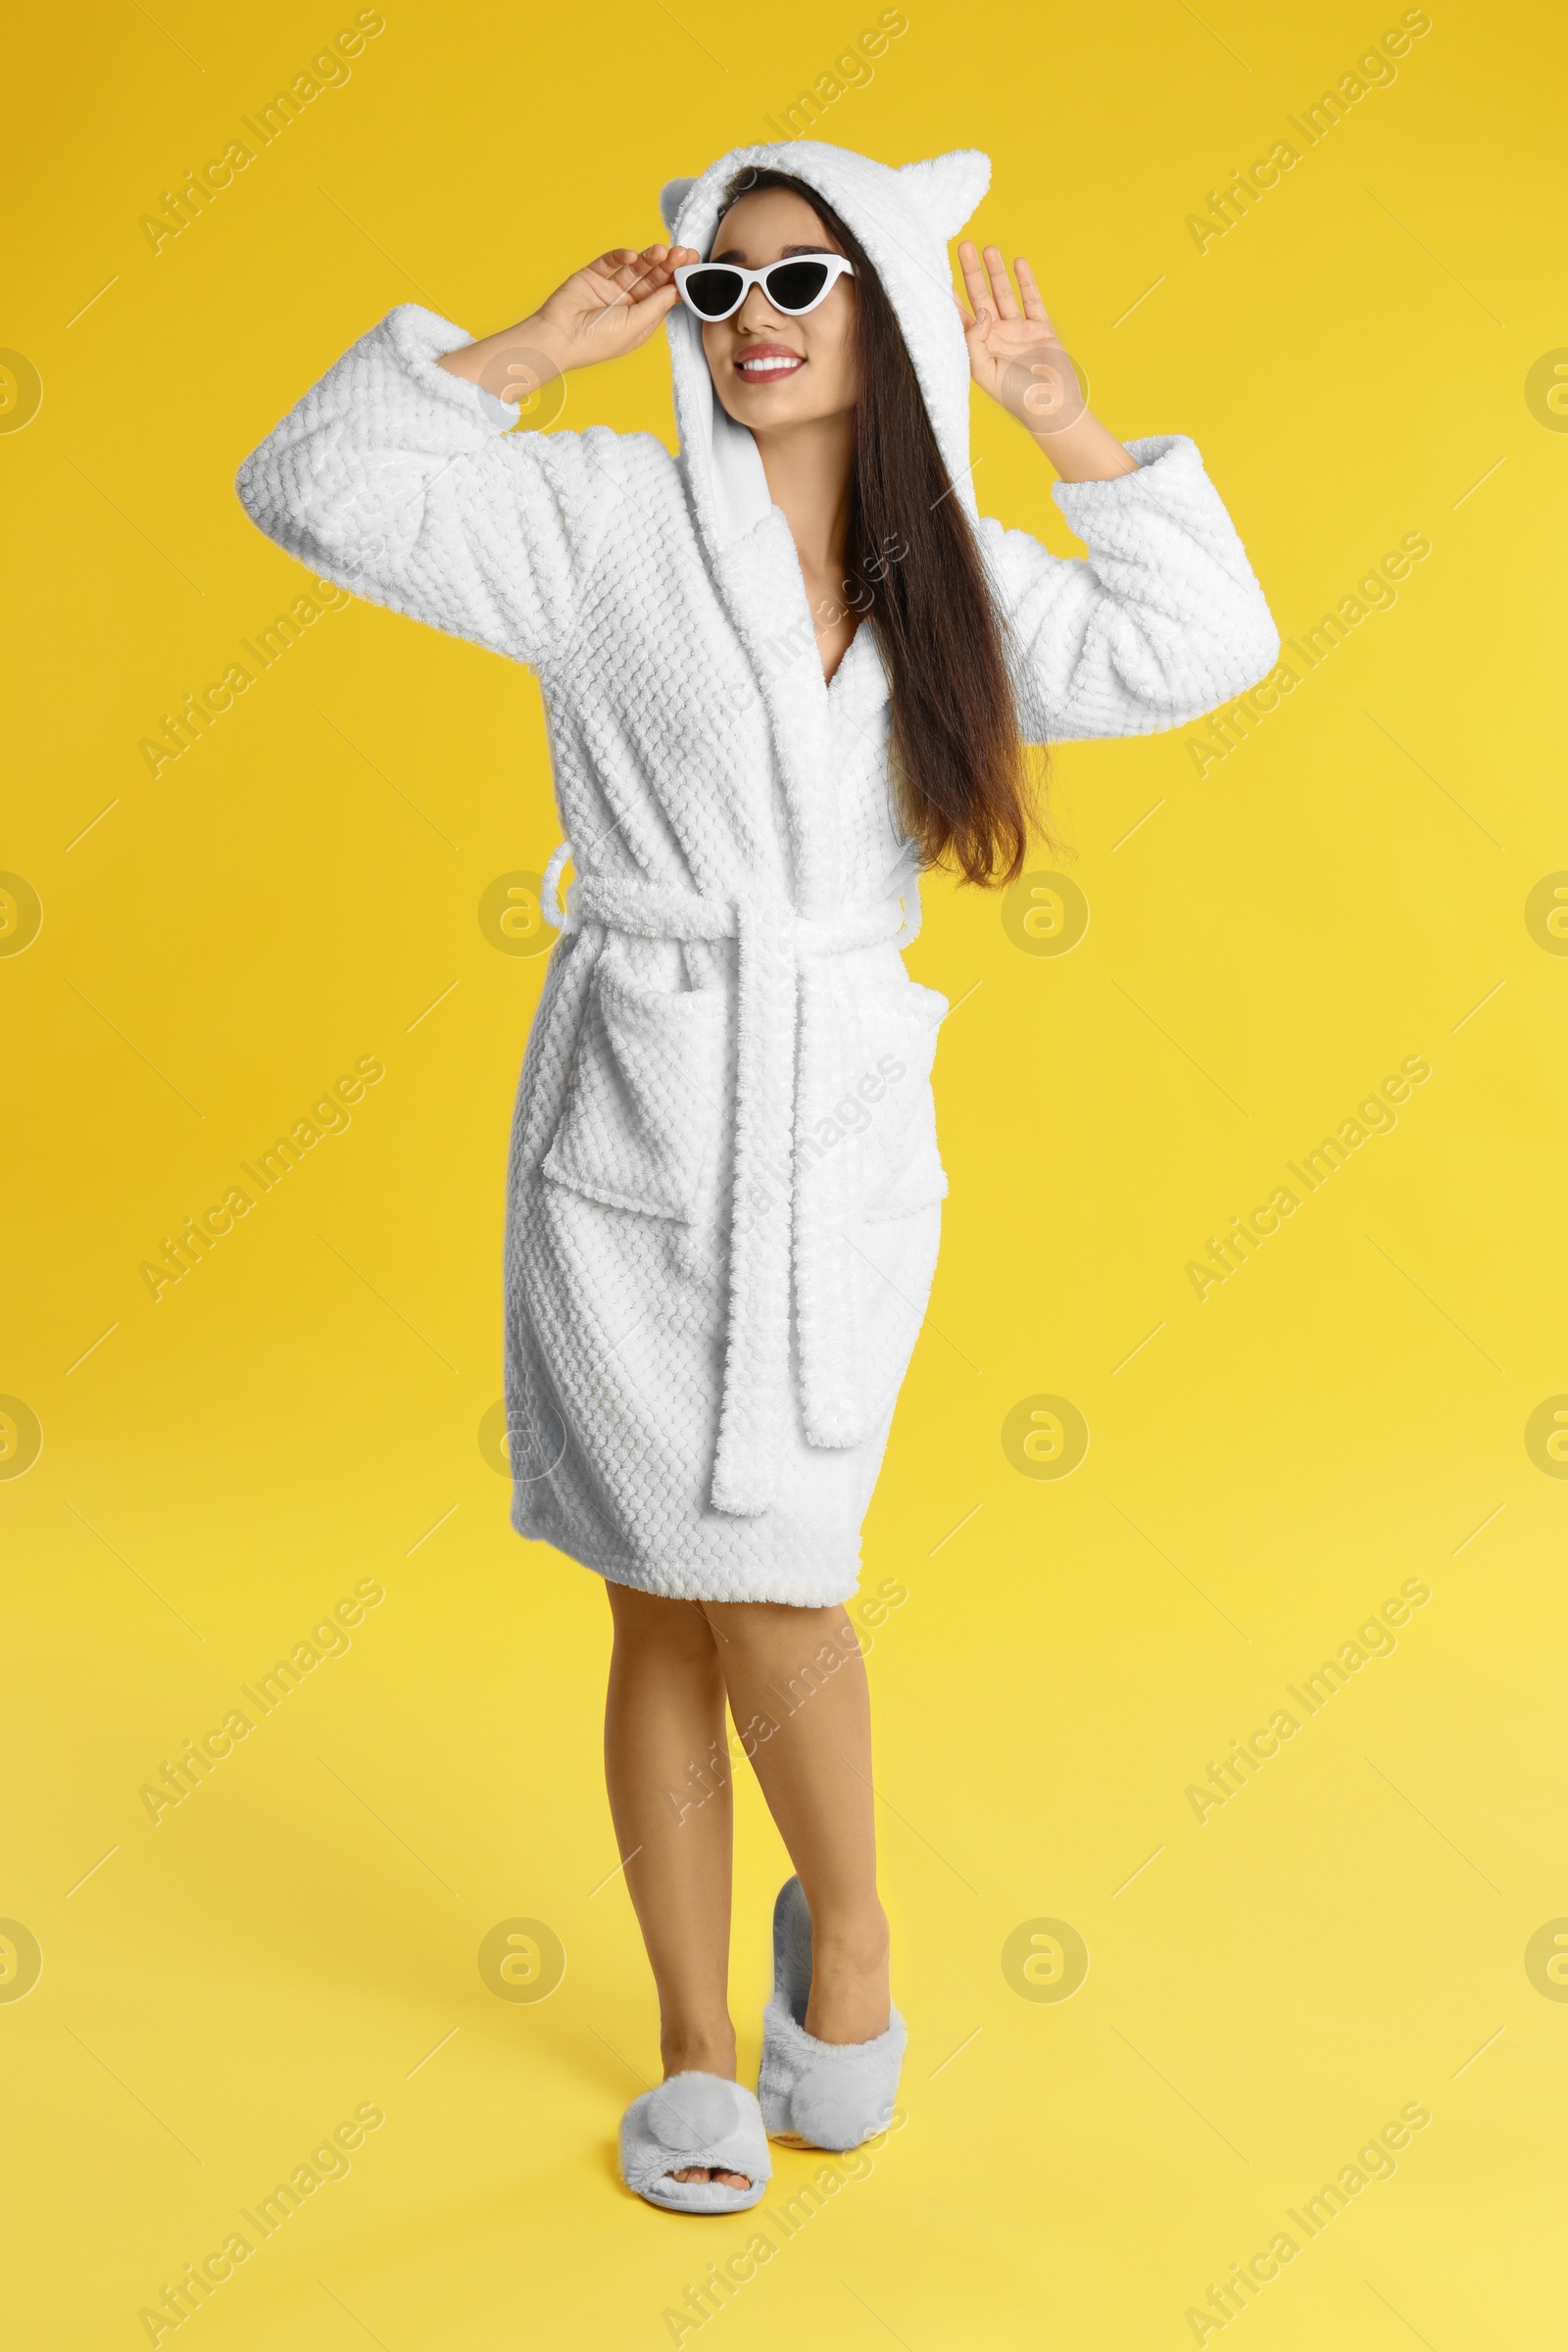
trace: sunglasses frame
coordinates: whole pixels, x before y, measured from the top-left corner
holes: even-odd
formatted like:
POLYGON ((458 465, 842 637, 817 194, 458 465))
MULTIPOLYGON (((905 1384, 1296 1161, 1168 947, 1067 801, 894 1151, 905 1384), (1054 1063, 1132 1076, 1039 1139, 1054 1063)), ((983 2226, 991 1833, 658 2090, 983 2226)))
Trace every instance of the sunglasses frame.
POLYGON ((753 285, 760 285, 769 304, 786 317, 805 317, 819 306, 842 275, 854 275, 854 266, 846 256, 830 253, 790 255, 756 271, 731 263, 704 262, 678 267, 672 275, 683 303, 703 324, 717 323, 735 315, 742 308, 753 285), (806 262, 822 263, 828 271, 821 291, 807 305, 793 309, 777 299, 766 282, 774 272, 806 262), (742 279, 741 290, 731 307, 718 315, 699 310, 687 293, 687 282, 696 272, 721 269, 732 272, 742 279))

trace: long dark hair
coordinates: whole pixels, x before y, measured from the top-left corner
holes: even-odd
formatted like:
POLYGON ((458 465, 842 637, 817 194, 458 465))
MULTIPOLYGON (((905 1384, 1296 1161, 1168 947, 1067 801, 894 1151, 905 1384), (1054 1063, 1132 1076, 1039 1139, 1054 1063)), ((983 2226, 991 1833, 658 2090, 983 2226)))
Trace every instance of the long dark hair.
POLYGON ((992 596, 972 524, 956 495, 894 308, 877 272, 852 230, 810 186, 784 172, 745 169, 724 189, 724 210, 745 195, 777 188, 803 197, 856 268, 859 381, 845 560, 858 607, 874 624, 891 688, 890 771, 898 813, 924 865, 956 866, 966 881, 1000 887, 1020 874, 1032 833, 1052 842, 1021 736, 1005 648, 1006 628, 992 596))

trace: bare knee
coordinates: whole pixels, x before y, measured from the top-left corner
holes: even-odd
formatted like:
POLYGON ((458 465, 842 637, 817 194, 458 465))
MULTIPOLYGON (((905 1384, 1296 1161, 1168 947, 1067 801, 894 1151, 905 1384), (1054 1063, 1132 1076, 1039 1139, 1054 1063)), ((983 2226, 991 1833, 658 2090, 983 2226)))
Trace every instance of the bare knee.
POLYGON ((699 1603, 721 1652, 732 1647, 765 1660, 786 1656, 803 1661, 823 1658, 824 1645, 835 1663, 859 1654, 858 1642, 852 1622, 841 1603, 811 1608, 773 1602, 705 1602, 699 1603))
POLYGON ((606 1591, 612 1612, 616 1642, 634 1645, 639 1649, 655 1648, 673 1658, 697 1661, 716 1659, 715 1639, 700 1604, 657 1594, 606 1580, 606 1591))

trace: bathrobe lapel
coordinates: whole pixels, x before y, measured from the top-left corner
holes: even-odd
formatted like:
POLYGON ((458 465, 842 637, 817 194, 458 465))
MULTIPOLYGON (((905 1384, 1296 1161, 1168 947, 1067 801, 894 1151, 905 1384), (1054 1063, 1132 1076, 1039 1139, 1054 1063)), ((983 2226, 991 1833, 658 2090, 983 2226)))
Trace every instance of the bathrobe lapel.
MULTIPOLYGON (((681 467, 710 573, 746 652, 769 725, 793 863, 796 911, 820 917, 837 907, 842 883, 837 804, 829 785, 831 769, 827 696, 805 581, 787 519, 771 500, 760 454, 750 431, 732 420, 715 398, 696 320, 680 310, 668 318, 681 467)), ((775 776, 759 776, 758 791, 775 790, 775 776)))

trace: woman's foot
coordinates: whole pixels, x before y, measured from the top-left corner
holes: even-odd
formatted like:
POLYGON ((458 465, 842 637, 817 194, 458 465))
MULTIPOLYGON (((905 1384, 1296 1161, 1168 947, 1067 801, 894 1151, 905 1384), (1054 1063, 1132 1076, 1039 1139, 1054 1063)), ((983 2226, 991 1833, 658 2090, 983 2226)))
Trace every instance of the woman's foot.
POLYGON ((765 2011, 757 2098, 768 2137, 796 2147, 850 2150, 890 2127, 908 2029, 887 1994, 887 1924, 874 1897, 857 1905, 850 1921, 827 1903, 819 1926, 799 1876, 786 1881, 775 1903, 773 1924, 774 1988, 765 2011))
POLYGON ((890 2021, 890 1931, 885 1913, 878 1907, 866 1920, 848 1929, 817 1921, 812 1922, 810 1988, 805 2022, 807 2032, 822 2041, 848 2044, 871 2040, 886 2032, 890 2021))
POLYGON ((634 2097, 621 2116, 618 2136, 618 2168, 624 2186, 650 2204, 669 2211, 710 2215, 747 2211, 763 2199, 772 2167, 760 2106, 755 2093, 728 2077, 689 2067, 634 2097))
MULTIPOLYGON (((736 2052, 732 2034, 725 2042, 689 2041, 684 2043, 667 2042, 661 2051, 665 2081, 682 2072, 700 2072, 732 2082, 736 2081, 736 2052)), ((733 2189, 744 2190, 752 2185, 750 2178, 744 2174, 703 2166, 688 2166, 667 2176, 678 2180, 713 2180, 733 2189)))

